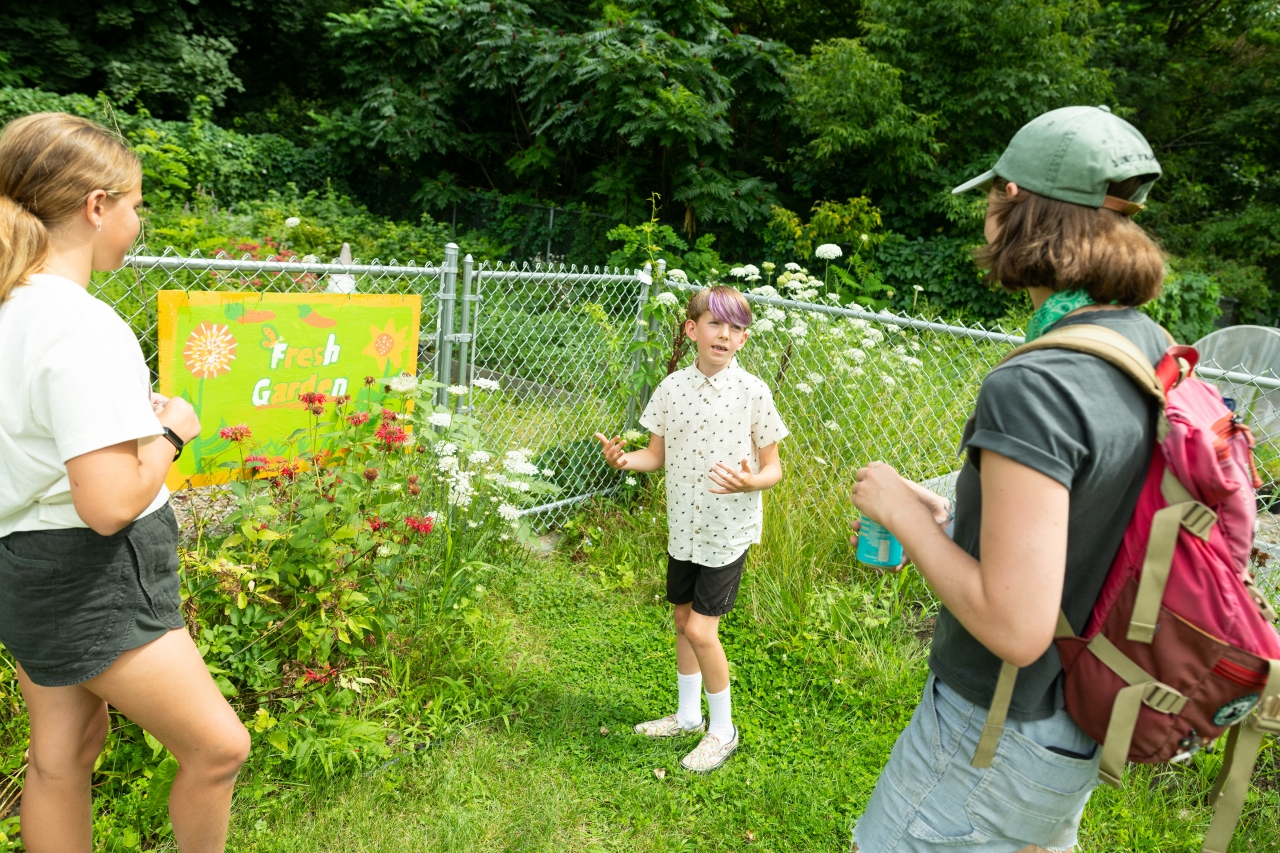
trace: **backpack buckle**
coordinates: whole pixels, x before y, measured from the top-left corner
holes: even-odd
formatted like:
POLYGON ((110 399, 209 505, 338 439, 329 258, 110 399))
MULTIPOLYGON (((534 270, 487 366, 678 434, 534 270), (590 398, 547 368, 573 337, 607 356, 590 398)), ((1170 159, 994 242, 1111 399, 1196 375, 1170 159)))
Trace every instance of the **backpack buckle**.
POLYGON ((1159 682, 1151 682, 1142 698, 1142 703, 1159 712, 1175 715, 1181 713, 1189 698, 1171 687, 1159 682))
POLYGON ((1189 532, 1207 542, 1210 536, 1211 529, 1218 519, 1217 514, 1213 511, 1199 502, 1195 502, 1190 505, 1184 514, 1181 523, 1189 532))
POLYGON ((1275 734, 1280 734, 1280 695, 1274 695, 1265 698, 1259 705, 1257 711, 1250 719, 1248 724, 1258 730, 1275 734))

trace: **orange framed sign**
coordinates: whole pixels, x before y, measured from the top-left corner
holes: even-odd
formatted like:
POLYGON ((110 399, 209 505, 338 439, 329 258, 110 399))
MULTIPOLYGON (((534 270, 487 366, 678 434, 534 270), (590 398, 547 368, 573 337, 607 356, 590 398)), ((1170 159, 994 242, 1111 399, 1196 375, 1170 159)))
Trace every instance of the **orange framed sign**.
POLYGON ((223 427, 248 425, 254 452, 273 458, 309 449, 295 445, 293 436, 312 422, 301 395, 315 393, 358 396, 376 407, 383 394, 382 383, 366 386, 365 377, 379 379, 405 372, 416 373, 421 297, 417 295, 273 293, 160 291, 159 296, 159 393, 188 398, 201 418, 202 435, 190 443, 167 477, 169 488, 227 482, 231 473, 219 464, 238 459, 231 442, 218 434, 223 427))

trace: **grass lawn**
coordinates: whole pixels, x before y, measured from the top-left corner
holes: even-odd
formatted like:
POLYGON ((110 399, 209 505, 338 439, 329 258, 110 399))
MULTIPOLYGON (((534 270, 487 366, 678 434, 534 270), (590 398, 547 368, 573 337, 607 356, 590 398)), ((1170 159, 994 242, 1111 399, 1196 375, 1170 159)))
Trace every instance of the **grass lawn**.
MULTIPOLYGON (((493 582, 501 594, 491 629, 505 643, 507 663, 528 695, 528 710, 509 722, 488 721, 465 727, 391 766, 319 787, 244 785, 236 803, 230 849, 249 851, 691 851, 847 851, 849 823, 865 803, 899 730, 906 725, 926 676, 925 618, 909 608, 882 626, 874 607, 853 619, 814 618, 785 627, 762 615, 761 590, 773 589, 766 541, 722 633, 733 668, 734 708, 744 745, 725 767, 704 778, 681 771, 678 760, 696 741, 647 741, 631 734, 630 724, 675 710, 674 638, 659 576, 662 527, 616 513, 601 517, 594 549, 533 559, 493 582)), ((1130 768, 1125 792, 1098 789, 1085 816, 1081 851, 1198 851, 1209 813, 1202 800, 1218 761, 1208 755, 1189 767, 1130 768)), ((1232 851, 1280 851, 1280 750, 1269 744, 1260 758, 1256 785, 1232 851)))

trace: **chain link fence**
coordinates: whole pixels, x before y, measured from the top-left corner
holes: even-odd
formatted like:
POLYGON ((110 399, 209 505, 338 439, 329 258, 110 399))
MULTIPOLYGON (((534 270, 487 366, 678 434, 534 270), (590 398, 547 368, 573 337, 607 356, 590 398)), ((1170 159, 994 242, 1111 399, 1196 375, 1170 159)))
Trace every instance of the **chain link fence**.
MULTIPOLYGON (((626 271, 474 262, 449 244, 442 266, 279 262, 181 256, 171 249, 158 257, 139 253, 117 272, 95 278, 94 294, 111 303, 138 333, 153 370, 157 361, 156 293, 163 289, 421 294, 419 370, 446 385, 471 385, 476 379, 497 382, 503 393, 455 396, 442 389, 437 401, 480 419, 495 452, 522 447, 560 489, 556 500, 524 510, 540 528, 555 526, 590 496, 644 488, 604 465, 593 432, 616 434, 634 426, 653 379, 691 363, 693 355, 672 319, 655 319, 653 308, 659 301, 681 305, 697 286, 661 270, 626 271), (650 383, 636 380, 648 368, 650 383)), ((821 282, 798 271, 763 286, 745 285, 757 319, 739 361, 769 384, 792 435, 784 443, 785 480, 767 495, 766 534, 781 549, 803 546, 813 562, 850 560, 847 546, 830 532, 847 528, 850 512, 847 490, 855 469, 872 458, 889 462, 905 475, 949 491, 961 462, 956 446, 983 377, 1022 337, 1002 330, 962 326, 838 304, 821 291, 821 282), (830 546, 811 547, 818 537, 830 546)), ((1280 525, 1270 510, 1280 472, 1280 378, 1210 363, 1198 372, 1235 401, 1238 413, 1254 428, 1262 487, 1258 544, 1261 551, 1280 559, 1280 525)), ((1268 585, 1274 597, 1280 573, 1269 571, 1268 585)))

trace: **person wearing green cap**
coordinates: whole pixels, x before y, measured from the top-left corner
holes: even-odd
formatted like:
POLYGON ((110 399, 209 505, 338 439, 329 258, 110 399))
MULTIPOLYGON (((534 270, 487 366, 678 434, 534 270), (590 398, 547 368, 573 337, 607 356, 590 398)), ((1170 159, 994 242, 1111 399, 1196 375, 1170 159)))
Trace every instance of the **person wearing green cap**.
MULTIPOLYGON (((1136 504, 1155 441, 1153 412, 1142 392, 1118 369, 1093 356, 1057 348, 1021 353, 987 374, 960 443, 966 459, 958 479, 954 512, 946 499, 902 478, 892 467, 876 461, 857 471, 852 497, 859 512, 890 529, 943 602, 931 647, 925 692, 853 830, 853 850, 863 853, 916 853, 945 850, 1020 853, 1073 850, 1083 809, 1097 781, 1100 748, 1064 711, 1062 665, 1052 641, 1060 608, 1077 634, 1083 631, 1136 504), (1003 662, 1019 667, 1004 728, 986 768, 975 758, 1003 662), (942 530, 954 515, 953 539, 942 530)), ((1102 107, 1076 106, 1047 112, 1020 129, 992 169, 953 191, 987 191, 986 244, 975 256, 991 279, 1010 291, 1026 289, 1036 309, 1026 338, 1072 323, 1098 324, 1125 335, 1154 365, 1169 345, 1164 331, 1135 307, 1157 296, 1165 276, 1162 252, 1133 219, 1162 170, 1140 131, 1102 107)))

